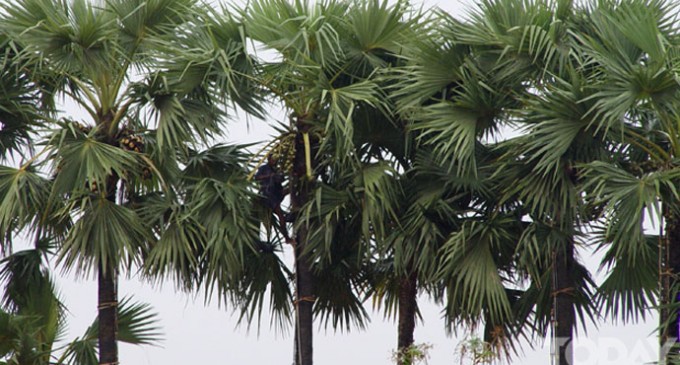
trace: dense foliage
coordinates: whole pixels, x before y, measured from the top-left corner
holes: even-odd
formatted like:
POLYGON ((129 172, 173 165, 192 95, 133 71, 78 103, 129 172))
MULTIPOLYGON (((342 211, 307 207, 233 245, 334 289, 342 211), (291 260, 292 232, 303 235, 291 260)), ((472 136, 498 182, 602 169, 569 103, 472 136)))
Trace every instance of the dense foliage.
MULTIPOLYGON (((416 362, 414 331, 420 297, 427 295, 443 308, 443 325, 452 332, 479 333, 490 352, 500 357, 517 354, 523 341, 554 337, 558 365, 573 363, 571 347, 576 326, 589 320, 641 321, 654 307, 660 310, 660 343, 678 338, 677 316, 680 260, 680 196, 678 192, 680 139, 680 44, 677 6, 662 0, 483 0, 462 20, 438 10, 418 10, 406 1, 256 0, 241 8, 214 8, 193 0, 59 0, 14 0, 4 5, 0 28, 0 154, 0 231, 8 265, 16 236, 29 237, 43 256, 53 247, 57 264, 84 274, 95 273, 99 279, 99 345, 102 364, 115 363, 123 313, 117 307, 117 273, 138 271, 152 280, 171 279, 184 290, 204 292, 240 311, 240 319, 249 325, 268 312, 275 326, 295 332, 296 365, 313 364, 313 321, 340 331, 367 327, 369 300, 398 321, 397 363, 407 365, 416 362), (263 146, 223 145, 234 108, 262 118, 273 105, 283 105, 287 118, 271 123, 275 136, 263 146), (253 175, 271 154, 286 186, 285 216, 263 199, 253 175), (603 252, 604 282, 596 283, 578 256, 587 246, 603 252), (80 106, 83 115, 67 115, 56 108, 59 97, 80 106), (287 264, 281 253, 291 249, 295 262, 287 264)), ((3 359, 32 356, 44 345, 48 354, 59 323, 58 299, 46 290, 53 307, 35 312, 43 343, 26 351, 0 343, 3 359)), ((22 320, 22 306, 6 299, 2 325, 22 320)), ((51 279, 38 267, 29 279, 47 283, 51 279)), ((8 280, 5 299, 13 296, 12 280, 8 280)), ((15 338, 37 340, 18 331, 15 338)))

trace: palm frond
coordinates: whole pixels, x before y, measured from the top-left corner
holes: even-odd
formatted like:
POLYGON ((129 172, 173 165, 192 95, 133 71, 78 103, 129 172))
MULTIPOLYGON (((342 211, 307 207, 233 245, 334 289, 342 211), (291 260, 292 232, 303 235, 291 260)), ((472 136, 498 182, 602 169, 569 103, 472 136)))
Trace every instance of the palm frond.
POLYGON ((261 242, 258 246, 257 250, 247 251, 244 262, 244 269, 237 279, 236 289, 234 299, 241 313, 239 323, 246 322, 249 326, 253 324, 253 319, 257 318, 258 331, 267 300, 268 302, 271 320, 270 324, 282 332, 286 332, 293 319, 293 313, 291 283, 293 279, 293 274, 278 255, 280 248, 270 242, 261 242))
POLYGON ((390 5, 388 1, 373 0, 361 2, 354 2, 346 18, 342 32, 346 31, 350 34, 345 44, 346 57, 351 60, 352 66, 346 72, 360 78, 368 77, 374 70, 395 65, 398 61, 397 57, 403 52, 403 45, 418 35, 420 31, 420 16, 407 4, 401 1, 390 5))
POLYGON ((460 68, 463 64, 468 53, 468 47, 450 42, 437 41, 434 37, 420 37, 408 44, 412 48, 403 57, 407 64, 390 70, 392 78, 397 80, 392 93, 400 113, 407 115, 417 111, 423 105, 427 105, 430 100, 449 99, 462 78, 460 68))
POLYGON ((54 198, 61 197, 65 194, 76 192, 84 192, 88 189, 93 192, 98 192, 102 195, 106 193, 105 189, 112 175, 119 177, 123 177, 130 173, 134 175, 140 174, 145 164, 139 155, 116 146, 99 141, 94 137, 95 129, 87 135, 77 129, 76 125, 68 122, 63 129, 57 130, 51 137, 49 142, 54 150, 56 162, 56 176, 53 189, 54 198))
MULTIPOLYGON (((37 248, 15 252, 0 261, 0 282, 4 284, 3 307, 14 317, 11 321, 23 322, 22 317, 27 320, 18 327, 19 332, 12 333, 13 340, 21 344, 18 348, 14 348, 15 356, 19 358, 35 357, 40 363, 48 363, 53 347, 65 330, 64 315, 64 309, 57 296, 55 287, 48 269, 45 256, 50 249, 48 241, 38 242, 37 248)), ((13 341, 11 336, 7 341, 13 341)), ((8 329, 8 336, 12 331, 8 329)))
MULTIPOLYGON (((335 330, 348 330, 354 327, 361 329, 365 329, 369 316, 360 298, 357 294, 357 289, 350 278, 353 265, 348 265, 341 257, 333 257, 334 265, 323 267, 325 269, 315 272, 315 282, 323 285, 317 285, 315 289, 316 299, 314 306, 314 312, 320 319, 324 327, 328 328, 329 326, 335 330)), ((350 253, 350 260, 354 261, 352 254, 350 253)))
POLYGON ((496 77, 509 80, 523 77, 527 81, 540 81, 547 72, 557 72, 568 63, 570 44, 567 27, 574 7, 572 1, 548 1, 503 0, 499 1, 484 1, 470 13, 468 22, 449 21, 450 26, 443 28, 449 38, 455 37, 460 43, 482 48, 487 55, 492 55, 496 77))
POLYGON ((40 57, 39 61, 47 62, 57 70, 73 75, 84 73, 95 75, 94 71, 111 67, 111 52, 116 52, 116 46, 109 41, 115 38, 116 28, 112 26, 115 19, 109 13, 83 0, 71 1, 21 0, 5 4, 4 8, 9 16, 3 27, 22 47, 29 57, 40 57))
POLYGON ((677 14, 677 9, 658 1, 634 1, 618 6, 602 4, 592 10, 591 15, 593 30, 579 35, 578 40, 581 48, 587 58, 589 66, 594 67, 601 73, 601 84, 598 83, 599 92, 593 95, 595 103, 592 113, 599 119, 597 127, 605 130, 615 127, 633 110, 640 104, 650 100, 662 105, 668 102, 670 96, 678 93, 678 85, 667 67, 671 53, 667 51, 670 47, 669 39, 673 37, 673 30, 661 24, 668 24, 667 17, 677 14), (672 12, 668 14, 662 12, 667 10, 672 12))
POLYGON ((26 151, 30 151, 32 147, 29 142, 33 132, 43 123, 43 117, 38 107, 42 105, 41 96, 38 85, 31 79, 31 74, 25 71, 27 67, 19 59, 18 54, 22 52, 16 45, 4 36, 0 36, 0 78, 2 86, 0 90, 0 122, 2 126, 0 133, 0 156, 6 158, 15 153, 22 154, 26 151))
POLYGON ((255 72, 255 64, 246 51, 244 35, 240 24, 230 16, 219 14, 215 10, 197 14, 195 20, 175 30, 177 39, 159 47, 160 66, 168 80, 171 89, 183 95, 198 92, 205 92, 212 98, 214 103, 234 103, 253 115, 261 115, 262 111, 260 105, 262 98, 260 87, 253 79, 255 72))
POLYGON ((29 167, 19 169, 2 166, 0 170, 0 232, 3 238, 3 248, 12 243, 12 235, 34 224, 43 225, 43 215, 47 213, 46 206, 49 197, 51 186, 51 182, 35 172, 33 168, 29 167))
POLYGON ((604 208, 605 215, 609 217, 605 232, 601 237, 605 240, 614 244, 614 249, 618 252, 617 257, 638 257, 634 253, 645 246, 637 244, 645 241, 642 224, 645 212, 650 216, 655 217, 661 216, 660 197, 664 192, 669 192, 670 195, 677 196, 677 191, 672 181, 678 177, 679 171, 675 169, 649 173, 638 177, 619 167, 597 161, 584 166, 584 175, 586 179, 586 183, 582 190, 590 192, 597 201, 607 202, 604 208))
MULTIPOLYGON (((159 322, 158 315, 152 311, 151 306, 144 303, 132 302, 132 298, 126 297, 121 300, 118 307, 118 316, 119 320, 118 333, 118 340, 125 343, 136 345, 157 345, 162 339, 162 335, 157 324, 159 322)), ((93 365, 98 364, 98 344, 97 340, 99 331, 99 323, 96 318, 95 321, 88 327, 83 335, 67 344, 63 354, 57 363, 60 364, 93 365)))
POLYGON ((607 271, 607 276, 598 289, 597 305, 605 309, 605 315, 614 318, 620 318, 624 323, 642 321, 648 316, 651 309, 656 306, 659 277, 658 268, 657 246, 659 237, 654 236, 648 236, 641 242, 636 242, 640 247, 636 252, 623 254, 615 252, 615 248, 608 249, 602 263, 602 269, 607 271))
POLYGON ((149 0, 142 2, 131 0, 108 0, 106 3, 108 10, 114 14, 120 23, 121 41, 128 52, 144 46, 143 42, 148 42, 152 36, 173 35, 176 27, 186 22, 193 10, 197 9, 197 0, 149 0))
POLYGON ((420 116, 421 120, 413 128, 422 132, 421 138, 426 140, 428 144, 433 145, 436 153, 446 154, 453 157, 450 161, 460 167, 458 173, 476 170, 475 149, 477 137, 480 133, 478 127, 479 115, 473 111, 457 107, 453 103, 446 101, 425 107, 420 116))
POLYGON ((253 39, 262 43, 284 55, 288 59, 293 60, 297 64, 306 64, 333 65, 344 53, 337 23, 342 21, 347 12, 348 4, 338 1, 329 0, 313 3, 306 0, 298 1, 292 4, 284 0, 260 0, 251 3, 243 15, 243 21, 247 26, 246 32, 253 39))
MULTIPOLYGON (((153 222, 155 227, 162 232, 150 251, 145 261, 145 265, 149 273, 159 281, 173 273, 176 283, 184 289, 192 288, 196 284, 198 274, 200 257, 204 253, 207 239, 205 229, 198 221, 179 207, 168 207, 169 216, 160 222, 153 222)), ((151 216, 155 219, 158 219, 166 214, 151 216)), ((142 210, 150 209, 143 206, 142 210)))
MULTIPOLYGON (((153 312, 151 305, 145 303, 133 302, 131 297, 124 297, 119 304, 118 315, 119 321, 118 340, 125 343, 136 345, 156 345, 163 339, 158 324, 159 319, 157 314, 153 312)), ((96 338, 98 334, 98 321, 96 320, 88 329, 87 337, 96 338)))
POLYGON ((154 130, 155 148, 155 154, 154 159, 165 163, 176 156, 176 152, 187 153, 187 144, 190 146, 199 142, 207 142, 215 135, 221 133, 220 128, 221 124, 224 120, 224 112, 220 111, 210 98, 199 88, 195 90, 187 90, 187 93, 179 93, 170 85, 173 81, 160 74, 155 74, 130 86, 130 96, 134 103, 132 111, 142 117, 139 121, 140 125, 149 130, 154 130))
POLYGON ((505 218, 500 218, 487 223, 471 222, 464 225, 459 232, 452 234, 442 248, 440 259, 442 264, 438 275, 447 285, 447 314, 452 318, 460 318, 464 321, 473 321, 481 316, 483 311, 488 311, 490 318, 497 323, 502 323, 512 317, 511 305, 506 294, 504 284, 505 280, 501 275, 497 261, 498 250, 507 250, 504 246, 513 240, 512 234, 503 226, 508 224, 512 225, 514 220, 509 221, 505 218))
MULTIPOLYGON (((384 99, 375 83, 370 81, 361 81, 350 85, 338 88, 334 88, 329 85, 321 91, 321 102, 328 105, 328 116, 325 121, 325 131, 333 141, 336 147, 335 156, 346 156, 347 154, 341 152, 354 150, 352 143, 354 139, 353 114, 359 105, 364 104, 382 111, 386 113, 384 99)), ((326 142, 323 142, 321 148, 323 149, 326 142)))
POLYGON ((79 272, 87 273, 94 268, 99 267, 102 271, 114 270, 122 265, 129 269, 134 263, 138 265, 146 250, 145 244, 153 239, 149 228, 143 225, 141 220, 135 211, 110 201, 104 197, 98 197, 88 200, 84 200, 79 208, 79 217, 69 231, 59 251, 58 262, 69 268, 77 267, 79 272))

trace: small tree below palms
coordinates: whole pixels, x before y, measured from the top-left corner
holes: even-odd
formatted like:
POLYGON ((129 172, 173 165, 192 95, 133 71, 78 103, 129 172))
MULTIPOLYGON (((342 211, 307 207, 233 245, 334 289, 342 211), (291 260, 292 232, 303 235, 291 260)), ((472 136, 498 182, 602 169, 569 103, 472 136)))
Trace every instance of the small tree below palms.
MULTIPOLYGON (((61 337, 67 325, 66 320, 67 313, 56 294, 56 289, 45 261, 52 255, 49 241, 43 240, 38 242, 35 248, 18 251, 0 260, 0 282, 4 284, 1 291, 3 303, 0 308, 0 361, 8 365, 47 365, 54 364, 93 365, 97 364, 99 326, 96 319, 83 336, 69 342, 63 347, 57 347, 56 343, 65 340, 61 337)), ((119 341, 137 345, 157 345, 161 338, 157 325, 159 319, 147 304, 133 303, 126 297, 118 308, 119 326, 119 341)))

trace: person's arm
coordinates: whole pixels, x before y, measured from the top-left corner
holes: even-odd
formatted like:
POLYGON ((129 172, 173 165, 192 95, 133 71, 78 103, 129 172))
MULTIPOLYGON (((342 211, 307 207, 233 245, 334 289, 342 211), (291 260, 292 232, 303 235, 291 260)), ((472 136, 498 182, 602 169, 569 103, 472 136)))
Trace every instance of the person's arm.
POLYGON ((266 180, 270 178, 273 174, 273 170, 266 165, 262 165, 258 170, 254 177, 256 181, 266 180))
POLYGON ((262 180, 266 180, 270 177, 268 176, 263 174, 259 175, 256 174, 254 178, 256 179, 254 180, 260 181, 262 180))

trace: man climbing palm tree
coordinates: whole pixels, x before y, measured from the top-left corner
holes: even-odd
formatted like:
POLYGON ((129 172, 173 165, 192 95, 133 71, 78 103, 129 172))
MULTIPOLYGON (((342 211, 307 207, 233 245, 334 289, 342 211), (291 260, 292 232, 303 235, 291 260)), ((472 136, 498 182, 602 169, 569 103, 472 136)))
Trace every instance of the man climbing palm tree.
POLYGON ((261 166, 255 175, 255 179, 260 183, 260 193, 263 199, 263 205, 272 210, 277 215, 278 221, 279 229, 288 244, 292 244, 293 241, 288 233, 286 225, 286 217, 281 208, 281 203, 288 192, 283 186, 284 177, 282 173, 278 170, 277 165, 278 160, 270 153, 267 157, 267 163, 261 166))

